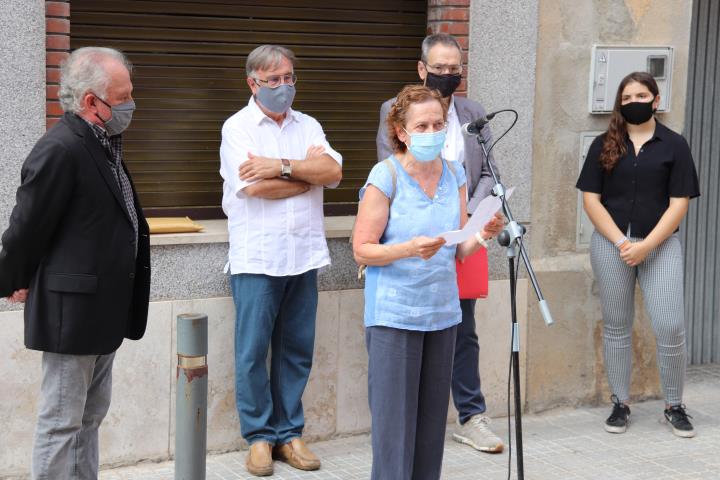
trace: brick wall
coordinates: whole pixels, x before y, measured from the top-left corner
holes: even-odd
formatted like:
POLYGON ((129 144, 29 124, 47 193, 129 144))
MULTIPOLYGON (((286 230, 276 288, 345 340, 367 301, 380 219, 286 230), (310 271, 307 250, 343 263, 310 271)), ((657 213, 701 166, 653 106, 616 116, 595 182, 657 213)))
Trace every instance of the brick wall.
POLYGON ((60 63, 69 55, 70 45, 70 1, 45 1, 46 11, 46 124, 47 128, 53 125, 63 113, 58 100, 59 70, 60 63))
POLYGON ((469 38, 470 0, 428 0, 428 34, 439 33, 445 33, 450 34, 457 38, 460 44, 464 50, 463 55, 463 80, 455 94, 465 96, 467 91, 467 86, 466 82, 469 38))

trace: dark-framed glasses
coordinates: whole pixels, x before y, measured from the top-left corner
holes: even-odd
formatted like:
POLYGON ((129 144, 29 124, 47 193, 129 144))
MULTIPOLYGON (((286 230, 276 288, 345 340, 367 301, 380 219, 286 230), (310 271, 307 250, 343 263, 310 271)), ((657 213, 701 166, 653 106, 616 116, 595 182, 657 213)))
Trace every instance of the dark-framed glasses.
POLYGON ((462 65, 436 64, 431 65, 426 63, 424 63, 427 70, 434 74, 446 74, 457 75, 462 74, 463 69, 462 65))

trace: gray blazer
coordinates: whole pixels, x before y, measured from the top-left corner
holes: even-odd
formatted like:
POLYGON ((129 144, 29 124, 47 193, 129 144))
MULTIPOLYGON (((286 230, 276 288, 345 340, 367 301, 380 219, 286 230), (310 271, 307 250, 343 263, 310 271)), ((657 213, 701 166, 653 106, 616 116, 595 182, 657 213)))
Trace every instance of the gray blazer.
MULTIPOLYGON (((492 189, 495 184, 490 171, 485 157, 480 146, 474 137, 464 136, 464 165, 468 183, 468 212, 473 212, 481 200, 491 194, 492 189)), ((384 160, 393 153, 390 146, 386 118, 391 106, 395 101, 395 97, 383 103, 380 112, 380 119, 376 142, 378 161, 384 160)), ((460 96, 453 96, 459 121, 462 124, 473 121, 486 115, 486 111, 479 103, 460 96)), ((481 132, 486 142, 486 149, 492 144, 492 137, 489 127, 485 126, 481 132)), ((492 154, 489 157, 496 174, 500 175, 492 154)))

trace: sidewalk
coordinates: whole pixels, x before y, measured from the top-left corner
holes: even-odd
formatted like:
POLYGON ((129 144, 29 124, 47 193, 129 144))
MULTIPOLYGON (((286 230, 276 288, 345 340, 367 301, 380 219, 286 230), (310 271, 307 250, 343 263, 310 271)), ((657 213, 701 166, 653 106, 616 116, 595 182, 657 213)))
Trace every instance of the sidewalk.
MULTIPOLYGON (((523 417, 525 477, 532 480, 623 479, 683 480, 720 478, 720 365, 689 367, 686 385, 685 400, 697 431, 695 439, 681 439, 673 436, 668 427, 660 423, 663 401, 650 401, 632 405, 632 423, 626 435, 614 435, 604 432, 602 425, 610 410, 609 405, 598 408, 561 409, 523 417)), ((316 472, 300 472, 279 462, 275 462, 275 475, 267 478, 280 480, 369 479, 371 459, 369 435, 353 437, 312 444, 312 449, 322 458, 323 468, 316 472)), ((451 440, 449 436, 446 443, 442 479, 467 480, 474 479, 501 480, 507 477, 508 452, 492 455, 476 452, 451 440)), ((251 479, 244 467, 245 451, 209 456, 207 462, 207 480, 251 479)), ((148 464, 102 471, 100 480, 173 480, 173 463, 167 462, 159 464, 148 464)), ((492 428, 507 441, 507 423, 505 419, 497 419, 492 428)), ((515 454, 513 450, 513 478, 515 478, 515 454)))

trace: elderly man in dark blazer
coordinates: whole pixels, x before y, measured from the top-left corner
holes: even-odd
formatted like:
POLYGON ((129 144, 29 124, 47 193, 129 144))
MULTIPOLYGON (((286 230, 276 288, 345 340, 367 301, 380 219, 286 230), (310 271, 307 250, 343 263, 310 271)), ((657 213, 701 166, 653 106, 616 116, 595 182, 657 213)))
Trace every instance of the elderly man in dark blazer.
POLYGON ((124 338, 139 339, 144 335, 147 320, 150 280, 149 231, 129 175, 122 161, 122 132, 129 124, 134 108, 129 64, 122 53, 111 49, 88 47, 74 51, 63 67, 59 95, 65 114, 37 143, 28 156, 21 170, 21 182, 7 230, 3 234, 0 255, 0 295, 12 301, 25 301, 25 344, 27 348, 42 351, 42 382, 31 470, 32 479, 97 479, 98 461, 98 429, 109 408, 111 396, 111 374, 114 355, 124 338))
MULTIPOLYGON (((491 154, 489 159, 485 158, 481 148, 474 137, 463 136, 460 125, 485 116, 487 112, 479 103, 453 94, 461 82, 462 70, 462 48, 455 38, 446 34, 435 34, 425 38, 422 44, 422 55, 418 65, 418 73, 425 86, 439 90, 450 103, 448 114, 447 139, 441 155, 448 160, 454 160, 464 165, 467 179, 468 212, 473 212, 481 200, 491 194, 494 182, 487 163, 492 162, 496 173, 497 169, 491 154)), ((485 416, 486 404, 481 389, 479 370, 479 347, 474 315, 475 300, 461 300, 462 323, 458 325, 452 378, 452 395, 455 406, 458 411, 458 424, 453 436, 455 440, 484 452, 496 453, 503 451, 503 441, 489 429, 490 419, 485 416)), ((393 153, 389 141, 386 121, 387 115, 395 99, 383 103, 380 113, 380 119, 376 142, 378 161, 382 161, 393 153)), ((491 143, 491 131, 486 127, 481 131, 485 141, 491 143)))

